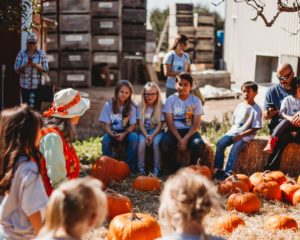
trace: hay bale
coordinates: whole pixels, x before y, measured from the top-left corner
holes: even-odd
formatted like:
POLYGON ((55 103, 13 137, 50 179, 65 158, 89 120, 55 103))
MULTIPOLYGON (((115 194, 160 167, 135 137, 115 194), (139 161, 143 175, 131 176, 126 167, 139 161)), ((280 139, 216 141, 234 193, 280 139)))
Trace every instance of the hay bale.
POLYGON ((299 175, 300 169, 300 144, 294 143, 290 143, 285 149, 282 155, 281 160, 280 166, 280 170, 292 177, 295 177, 299 175))

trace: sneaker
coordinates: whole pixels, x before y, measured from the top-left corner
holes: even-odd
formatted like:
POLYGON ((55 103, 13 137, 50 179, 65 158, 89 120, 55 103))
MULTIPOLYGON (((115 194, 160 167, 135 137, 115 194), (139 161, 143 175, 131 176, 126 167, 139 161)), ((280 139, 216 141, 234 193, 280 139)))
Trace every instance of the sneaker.
POLYGON ((221 169, 218 169, 214 176, 215 179, 219 181, 222 181, 226 179, 226 178, 230 176, 230 174, 221 169))
POLYGON ((146 172, 142 169, 141 169, 138 171, 139 175, 145 176, 146 174, 146 172))
POLYGON ((157 177, 161 177, 162 175, 162 171, 159 169, 154 169, 154 176, 157 177))

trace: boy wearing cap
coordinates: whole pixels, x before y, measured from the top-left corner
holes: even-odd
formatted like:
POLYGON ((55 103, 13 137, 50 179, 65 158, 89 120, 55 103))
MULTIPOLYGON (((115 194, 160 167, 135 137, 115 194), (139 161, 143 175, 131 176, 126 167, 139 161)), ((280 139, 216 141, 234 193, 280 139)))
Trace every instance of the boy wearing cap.
POLYGON ((22 101, 23 103, 27 103, 32 109, 40 110, 41 104, 41 100, 40 102, 38 87, 42 76, 42 72, 46 72, 49 70, 48 63, 45 52, 37 48, 37 36, 33 33, 29 33, 26 43, 26 49, 20 51, 17 56, 14 67, 15 71, 20 75, 20 82, 22 101))

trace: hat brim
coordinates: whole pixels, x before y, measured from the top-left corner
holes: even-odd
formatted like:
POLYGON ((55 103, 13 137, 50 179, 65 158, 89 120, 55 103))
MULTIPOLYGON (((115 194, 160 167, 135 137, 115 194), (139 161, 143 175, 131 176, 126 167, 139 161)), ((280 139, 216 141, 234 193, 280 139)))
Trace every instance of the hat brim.
POLYGON ((67 110, 68 113, 67 114, 55 113, 52 115, 53 117, 64 118, 71 118, 79 116, 82 116, 90 107, 90 102, 88 98, 83 98, 82 96, 81 99, 79 103, 72 107, 67 110))

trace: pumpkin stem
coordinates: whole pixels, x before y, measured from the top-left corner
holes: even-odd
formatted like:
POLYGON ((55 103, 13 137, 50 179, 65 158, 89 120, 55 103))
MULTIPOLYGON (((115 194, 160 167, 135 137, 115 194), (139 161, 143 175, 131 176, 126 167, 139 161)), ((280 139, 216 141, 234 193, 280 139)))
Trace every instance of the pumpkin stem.
POLYGON ((143 219, 139 217, 138 217, 133 208, 132 209, 132 215, 130 219, 132 221, 139 220, 139 221, 143 219))
POLYGON ((201 159, 200 156, 197 160, 197 165, 200 165, 201 167, 200 161, 201 163, 201 159))
POLYGON ((106 189, 105 191, 106 193, 110 193, 113 194, 118 195, 118 193, 112 189, 106 189))
POLYGON ((243 194, 244 193, 242 189, 239 187, 235 187, 235 190, 236 188, 239 192, 239 193, 243 194))

